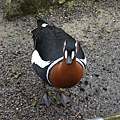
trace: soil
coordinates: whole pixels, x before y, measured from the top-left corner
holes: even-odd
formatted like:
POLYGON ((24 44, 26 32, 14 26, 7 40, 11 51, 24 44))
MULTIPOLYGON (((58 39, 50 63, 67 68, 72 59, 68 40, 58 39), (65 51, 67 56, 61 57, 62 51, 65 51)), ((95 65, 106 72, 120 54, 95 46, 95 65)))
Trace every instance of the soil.
MULTIPOLYGON (((56 10, 52 10, 49 12, 42 13, 42 17, 48 21, 53 23, 57 26, 62 28, 80 42, 83 49, 87 58, 87 64, 86 71, 82 80, 74 87, 66 90, 66 94, 69 95, 72 100, 72 102, 64 107, 56 100, 54 100, 51 106, 47 107, 44 105, 39 105, 38 102, 41 95, 43 91, 43 84, 42 82, 35 73, 31 65, 31 56, 33 49, 33 44, 31 31, 36 27, 36 20, 34 16, 29 16, 23 17, 14 21, 8 21, 3 17, 2 4, 0 4, 0 69, 0 119, 3 120, 84 120, 89 118, 102 117, 116 113, 120 113, 120 0, 96 0, 96 2, 91 1, 84 3, 79 1, 73 5, 73 9, 69 7, 65 6, 56 10)), ((54 96, 54 88, 48 87, 54 96)))

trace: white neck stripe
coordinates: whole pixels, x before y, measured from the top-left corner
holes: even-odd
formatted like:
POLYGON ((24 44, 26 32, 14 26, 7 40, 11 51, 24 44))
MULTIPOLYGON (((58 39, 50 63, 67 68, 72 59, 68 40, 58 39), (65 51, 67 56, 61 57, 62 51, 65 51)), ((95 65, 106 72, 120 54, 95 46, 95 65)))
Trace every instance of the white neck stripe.
MULTIPOLYGON (((56 60, 52 63, 51 64, 48 68, 47 71, 46 77, 49 83, 52 85, 49 79, 49 73, 52 67, 56 65, 58 63, 63 60, 64 57, 62 57, 56 60)), ((86 59, 86 56, 85 59, 80 59, 76 58, 76 61, 80 64, 81 64, 85 72, 86 59)))
POLYGON ((60 58, 56 60, 52 63, 51 64, 48 68, 47 71, 46 77, 49 83, 52 85, 49 79, 49 75, 50 69, 58 63, 63 60, 63 57, 60 57, 60 58))
POLYGON ((84 69, 85 72, 86 60, 86 56, 85 59, 80 59, 76 58, 76 61, 82 65, 84 69))

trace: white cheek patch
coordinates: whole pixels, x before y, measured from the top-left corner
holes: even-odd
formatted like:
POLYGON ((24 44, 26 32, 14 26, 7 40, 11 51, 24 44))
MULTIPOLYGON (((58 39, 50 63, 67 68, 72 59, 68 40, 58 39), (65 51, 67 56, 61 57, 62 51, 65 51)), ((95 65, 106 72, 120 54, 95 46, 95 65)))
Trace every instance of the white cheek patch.
POLYGON ((65 59, 67 59, 68 55, 68 53, 65 49, 65 59))
POLYGON ((64 52, 66 44, 66 41, 64 41, 63 49, 63 53, 64 52))
POLYGON ((78 48, 77 50, 78 44, 76 40, 75 46, 76 50, 76 54, 78 52, 78 48))
POLYGON ((46 61, 42 60, 42 59, 39 54, 37 50, 33 50, 35 51, 33 52, 31 60, 32 64, 34 63, 38 65, 39 67, 44 68, 50 64, 50 61, 46 61))
POLYGON ((45 27, 49 24, 44 23, 43 22, 42 27, 45 27))
POLYGON ((75 56, 75 52, 73 50, 72 52, 71 58, 72 60, 75 56))

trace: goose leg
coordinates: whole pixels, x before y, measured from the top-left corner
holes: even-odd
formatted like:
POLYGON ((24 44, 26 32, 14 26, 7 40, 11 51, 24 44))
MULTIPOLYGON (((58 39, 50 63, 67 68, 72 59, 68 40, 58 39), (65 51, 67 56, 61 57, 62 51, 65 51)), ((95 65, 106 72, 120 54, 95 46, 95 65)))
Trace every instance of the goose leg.
POLYGON ((52 99, 48 92, 46 88, 46 84, 44 82, 44 92, 41 97, 39 103, 40 104, 46 104, 48 108, 51 104, 52 102, 52 99))
POLYGON ((69 96, 63 91, 59 91, 61 90, 58 91, 56 96, 59 102, 61 102, 65 107, 68 102, 69 104, 71 100, 69 96))

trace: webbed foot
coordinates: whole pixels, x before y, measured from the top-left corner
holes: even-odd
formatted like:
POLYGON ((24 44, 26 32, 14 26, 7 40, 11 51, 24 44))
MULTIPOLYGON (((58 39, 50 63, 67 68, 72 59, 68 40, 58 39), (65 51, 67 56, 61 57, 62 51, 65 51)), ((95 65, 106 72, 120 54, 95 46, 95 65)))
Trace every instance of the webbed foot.
POLYGON ((46 104, 48 108, 51 104, 52 102, 52 99, 47 90, 42 94, 42 95, 40 99, 39 104, 46 104))
POLYGON ((62 91, 58 91, 56 96, 59 102, 61 102, 65 107, 67 103, 70 103, 71 99, 70 98, 67 94, 62 91))

